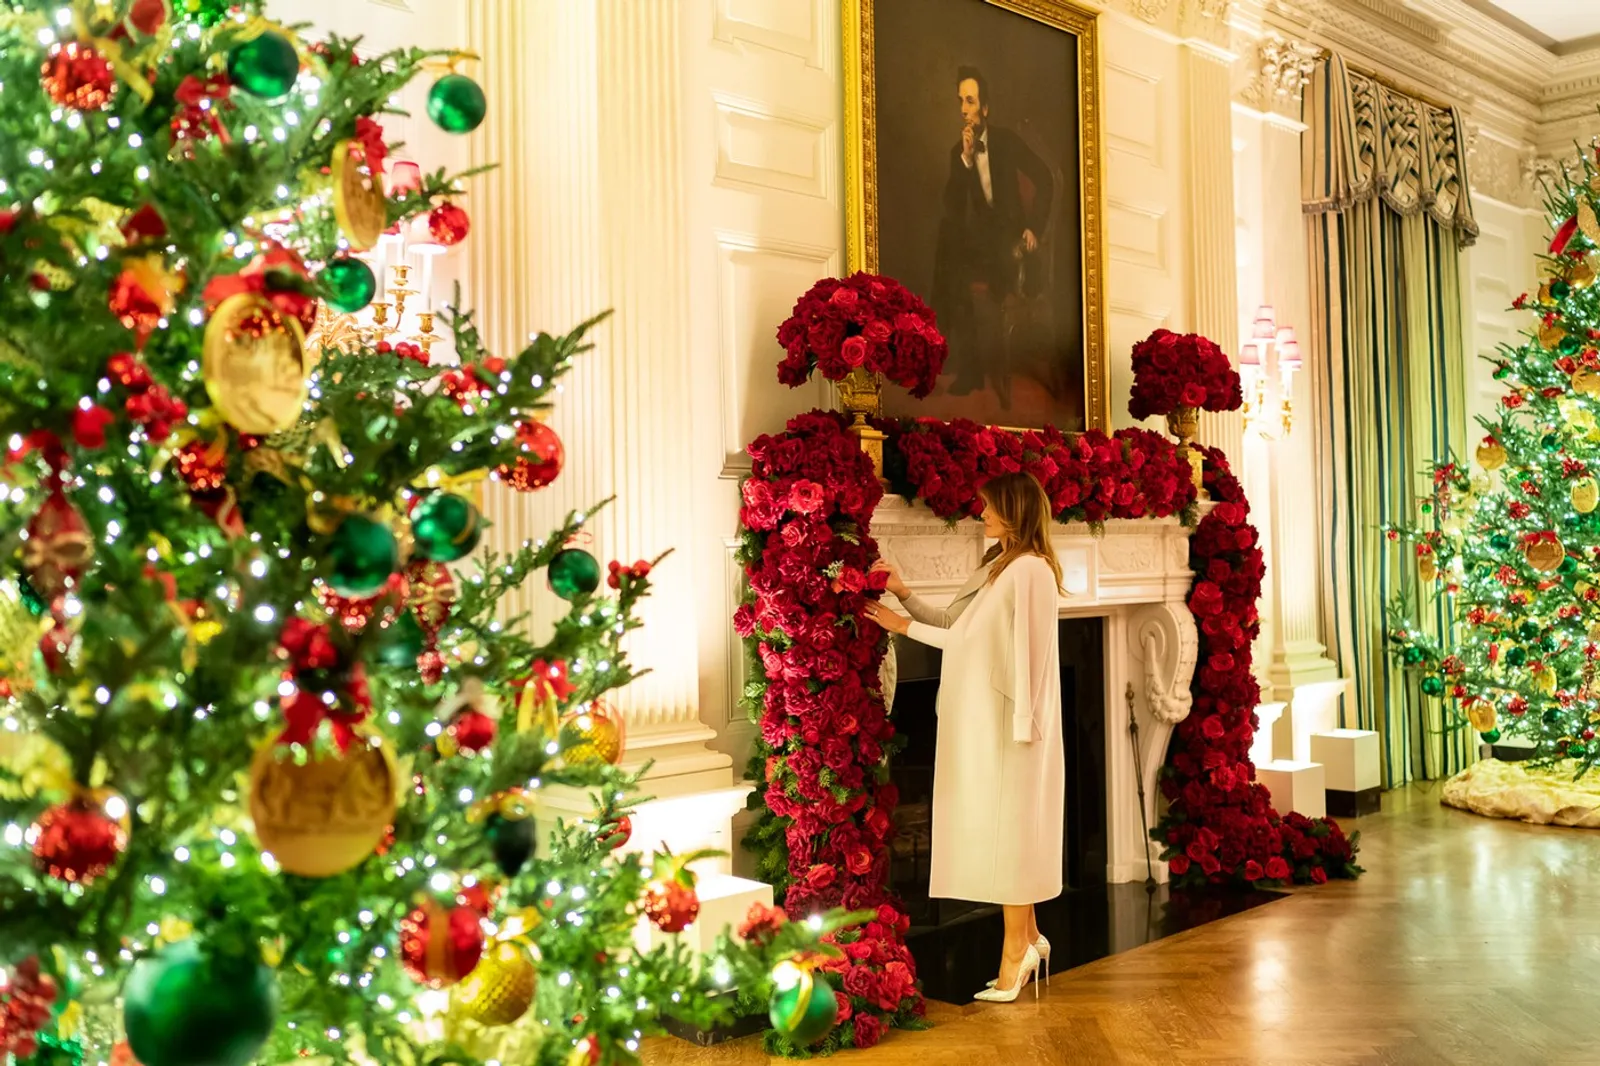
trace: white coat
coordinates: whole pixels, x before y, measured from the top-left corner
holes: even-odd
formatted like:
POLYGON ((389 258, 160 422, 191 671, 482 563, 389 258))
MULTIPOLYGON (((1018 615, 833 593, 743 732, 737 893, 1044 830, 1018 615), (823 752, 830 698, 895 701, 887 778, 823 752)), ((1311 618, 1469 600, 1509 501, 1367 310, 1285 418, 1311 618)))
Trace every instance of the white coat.
POLYGON ((942 649, 932 818, 931 897, 1023 906, 1056 898, 1062 890, 1065 784, 1058 637, 1058 590, 1047 561, 1026 555, 1009 564, 990 585, 988 565, 979 569, 943 611, 912 594, 902 602, 913 619, 908 636, 942 649))

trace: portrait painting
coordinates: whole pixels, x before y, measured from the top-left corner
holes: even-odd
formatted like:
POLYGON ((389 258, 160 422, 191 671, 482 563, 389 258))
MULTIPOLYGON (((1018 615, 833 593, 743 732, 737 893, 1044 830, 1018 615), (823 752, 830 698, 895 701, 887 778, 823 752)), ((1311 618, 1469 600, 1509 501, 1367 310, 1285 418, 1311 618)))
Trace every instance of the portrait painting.
POLYGON ((887 415, 960 418, 1021 429, 1053 425, 1067 432, 1106 426, 1095 16, 1063 0, 846 0, 847 175, 850 267, 894 277, 931 305, 949 345, 949 357, 935 391, 923 401, 886 384, 882 406, 887 415))

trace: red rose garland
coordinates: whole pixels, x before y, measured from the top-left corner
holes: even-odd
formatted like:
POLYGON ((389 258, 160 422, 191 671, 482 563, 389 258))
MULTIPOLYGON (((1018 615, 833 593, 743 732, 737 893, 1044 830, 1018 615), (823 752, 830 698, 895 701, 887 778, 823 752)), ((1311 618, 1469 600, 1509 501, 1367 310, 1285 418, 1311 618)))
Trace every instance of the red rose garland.
POLYGON ((1217 503, 1200 523, 1190 541, 1190 564, 1196 575, 1188 601, 1200 632, 1199 665, 1192 686, 1194 698, 1191 714, 1177 726, 1160 784, 1169 809, 1151 836, 1167 846, 1164 855, 1176 884, 1231 881, 1321 883, 1330 878, 1352 878, 1361 872, 1354 860, 1359 834, 1347 838, 1335 822, 1292 813, 1281 816, 1272 808, 1267 790, 1256 781, 1249 753, 1255 730, 1259 687, 1251 670, 1251 643, 1260 631, 1256 608, 1265 567, 1243 490, 1219 450, 1202 448, 1206 459, 1204 484, 1217 503))
POLYGON ((887 1026, 919 1027, 923 1009, 911 956, 902 939, 910 921, 893 904, 886 887, 896 790, 886 779, 894 734, 877 684, 886 641, 881 631, 861 617, 869 596, 882 589, 882 579, 866 573, 877 553, 867 526, 882 493, 869 462, 837 414, 815 412, 792 419, 783 435, 761 437, 749 446, 753 471, 742 487, 743 562, 750 592, 735 616, 735 628, 745 640, 755 667, 744 699, 761 731, 751 775, 765 780, 765 811, 745 843, 760 854, 759 874, 773 884, 787 913, 799 917, 835 906, 878 909, 878 920, 835 936, 846 957, 826 964, 842 1003, 841 1024, 825 1039, 824 1048, 873 1045, 887 1026))

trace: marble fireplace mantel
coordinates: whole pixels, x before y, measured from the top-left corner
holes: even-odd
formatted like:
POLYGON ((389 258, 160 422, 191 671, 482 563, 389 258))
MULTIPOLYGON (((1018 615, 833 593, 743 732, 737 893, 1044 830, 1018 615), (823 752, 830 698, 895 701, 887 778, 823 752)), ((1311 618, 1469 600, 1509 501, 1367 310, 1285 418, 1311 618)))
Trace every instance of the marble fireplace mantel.
MULTIPOLYGON (((1192 578, 1188 562, 1190 529, 1173 519, 1108 520, 1098 537, 1083 522, 1059 526, 1053 540, 1068 591, 1059 609, 1061 617, 1104 617, 1106 738, 1107 880, 1113 883, 1144 880, 1148 872, 1165 882, 1167 866, 1156 858, 1161 848, 1146 835, 1158 818, 1157 779, 1173 727, 1188 715, 1198 648, 1197 628, 1185 602, 1192 578), (1138 773, 1129 728, 1129 697, 1138 727, 1138 773)), ((874 515, 870 529, 882 555, 897 565, 908 586, 935 603, 946 602, 980 563, 985 547, 981 523, 973 519, 950 523, 899 496, 885 496, 874 515)))

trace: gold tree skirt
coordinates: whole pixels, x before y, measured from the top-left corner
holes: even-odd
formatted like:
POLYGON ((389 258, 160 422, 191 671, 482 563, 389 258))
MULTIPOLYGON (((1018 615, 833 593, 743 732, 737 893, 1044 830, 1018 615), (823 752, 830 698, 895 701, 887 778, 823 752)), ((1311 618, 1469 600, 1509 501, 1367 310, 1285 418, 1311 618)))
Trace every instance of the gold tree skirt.
POLYGON ((1574 782, 1575 763, 1564 761, 1546 769, 1530 770, 1524 762, 1506 762, 1490 758, 1482 760, 1451 778, 1444 784, 1441 800, 1443 804, 1490 817, 1522 820, 1529 823, 1586 828, 1600 828, 1600 774, 1592 773, 1574 782))

